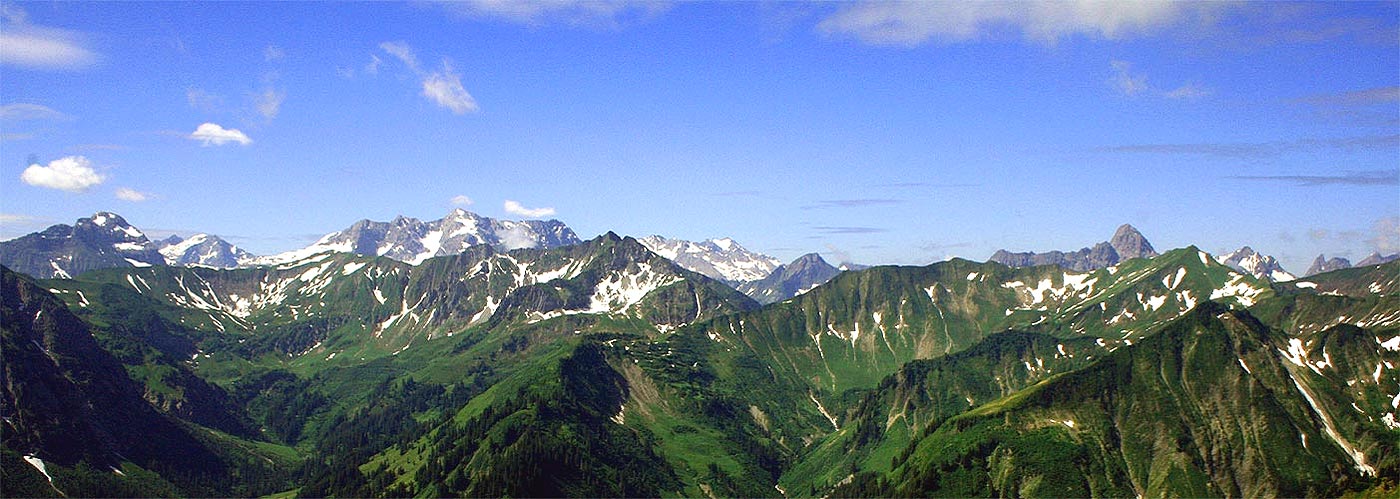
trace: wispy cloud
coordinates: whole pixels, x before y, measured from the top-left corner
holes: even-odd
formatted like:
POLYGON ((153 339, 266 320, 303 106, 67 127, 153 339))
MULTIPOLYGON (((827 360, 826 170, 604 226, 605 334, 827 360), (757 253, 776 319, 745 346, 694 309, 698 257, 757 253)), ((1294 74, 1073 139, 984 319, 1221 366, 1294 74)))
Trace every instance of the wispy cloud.
POLYGON ((13 121, 48 120, 49 121, 62 121, 71 120, 72 118, 66 114, 45 106, 37 104, 25 103, 15 103, 0 106, 0 120, 13 121))
POLYGON ((190 87, 186 89, 186 96, 188 105, 193 108, 205 111, 213 111, 222 106, 223 101, 222 97, 199 88, 195 87, 190 87))
POLYGON ((189 139, 200 141, 203 146, 218 146, 233 143, 246 146, 252 143, 251 139, 241 131, 236 129, 226 129, 217 124, 211 123, 205 123, 198 126, 196 130, 188 136, 189 139))
POLYGON ((810 205, 802 206, 801 209, 853 208, 901 204, 903 200, 882 198, 866 198, 864 199, 850 199, 822 200, 810 205))
POLYGON ((286 97, 286 92, 269 87, 253 96, 254 106, 259 114, 265 118, 270 120, 274 118, 279 114, 281 106, 286 97))
MULTIPOLYGON (((410 46, 405 41, 387 41, 380 44, 379 48, 385 52, 397 58, 410 68, 413 72, 421 72, 421 67, 415 54, 410 46)), ((373 62, 379 61, 378 57, 374 57, 373 62)), ((378 65, 376 63, 375 68, 376 73, 378 65)))
POLYGON ((888 229, 872 227, 852 226, 815 226, 811 228, 825 235, 866 234, 871 234, 888 232, 888 229))
POLYGON ((1111 87, 1115 89, 1118 93, 1129 96, 1133 96, 1143 92, 1148 88, 1146 75, 1132 73, 1132 64, 1126 61, 1114 60, 1111 63, 1113 74, 1108 81, 1111 87))
POLYGON ((1211 95, 1212 92, 1208 89, 1198 86, 1193 83, 1188 83, 1172 90, 1164 92, 1163 96, 1170 99, 1179 100, 1184 100, 1197 99, 1211 95))
POLYGON ((557 25, 610 28, 617 28, 625 25, 650 19, 671 8, 671 3, 650 0, 572 0, 535 1, 529 0, 465 0, 441 2, 437 3, 448 11, 461 16, 476 19, 496 19, 531 26, 557 25))
POLYGON ((53 71, 69 71, 85 69, 95 64, 99 59, 98 55, 87 47, 86 37, 80 32, 30 24, 24 11, 11 3, 0 6, 0 64, 34 70, 53 71))
POLYGON ((1396 252, 1400 252, 1400 217, 1386 217, 1379 220, 1373 224, 1373 236, 1369 241, 1376 250, 1384 254, 1391 254, 1396 252))
POLYGON ((894 183, 877 184, 873 187, 898 188, 958 188, 977 187, 982 184, 970 183, 944 183, 922 182, 898 182, 894 183))
POLYGON ((829 34, 852 36, 866 43, 880 45, 914 46, 929 42, 954 43, 975 40, 1010 30, 1018 32, 1027 39, 1052 45, 1063 38, 1078 36, 1117 39, 1159 31, 1218 8, 1210 2, 1177 2, 1155 1, 1127 2, 1026 0, 1009 2, 982 2, 874 1, 856 3, 844 7, 820 22, 816 29, 829 34))
POLYGON ((1335 149, 1346 150, 1380 150, 1400 148, 1400 134, 1394 135, 1366 136, 1335 138, 1308 138, 1282 141, 1251 143, 1194 143, 1172 144, 1143 144, 1097 147, 1095 152, 1112 153, 1131 153, 1210 156, 1233 158, 1259 158, 1276 157, 1286 153, 1294 152, 1335 149))
POLYGON ((424 96, 440 106, 446 108, 459 115, 479 110, 475 100, 465 89, 460 80, 460 76, 454 72, 449 64, 445 60, 441 71, 434 72, 425 77, 422 83, 424 96))
POLYGON ((1392 104, 1400 102, 1400 86, 1386 86, 1366 89, 1326 94, 1316 94, 1299 99, 1300 102, 1317 105, 1342 106, 1370 105, 1379 104, 1392 104))
POLYGON ((465 195, 459 195, 452 197, 449 201, 452 205, 461 206, 469 206, 474 204, 474 200, 469 197, 465 195))
MULTIPOLYGON (((460 75, 453 68, 449 60, 444 57, 440 70, 430 72, 423 69, 413 50, 405 41, 388 41, 380 44, 378 48, 399 60, 420 79, 423 96, 435 104, 459 115, 478 111, 479 107, 475 100, 463 86, 460 75)), ((367 74, 376 74, 379 70, 382 60, 373 54, 371 65, 364 68, 367 74)))
POLYGON ((37 229, 51 225, 55 222, 48 218, 25 214, 7 213, 0 213, 0 240, 7 240, 13 238, 22 236, 32 232, 37 229))
POLYGON ((61 190, 74 193, 80 193, 105 181, 105 177, 97 172, 92 166, 91 161, 82 156, 69 156, 52 161, 47 165, 31 164, 22 173, 20 178, 25 183, 33 186, 61 190))
POLYGON ((8 213, 0 213, 0 225, 31 225, 47 223, 51 220, 46 218, 32 215, 8 213))
POLYGON ((556 210, 551 207, 529 208, 514 200, 506 200, 503 205, 504 210, 509 213, 525 217, 532 218, 551 216, 555 214, 556 210))
POLYGON ((1229 176, 1225 178, 1240 180, 1290 183, 1302 186, 1318 186, 1341 185, 1364 186, 1393 186, 1400 185, 1400 170, 1377 170, 1373 171, 1350 172, 1338 175, 1243 175, 1229 176))
POLYGON ((117 199, 130 202, 144 202, 150 198, 150 194, 132 189, 127 187, 121 187, 116 190, 114 195, 117 199))
POLYGON ((1194 83, 1186 83, 1170 90, 1162 90, 1149 84, 1147 75, 1135 70, 1131 62, 1120 60, 1111 60, 1110 64, 1111 72, 1107 82, 1114 91, 1125 96, 1135 96, 1143 94, 1158 96, 1174 100, 1193 100, 1211 95, 1211 91, 1194 83))
POLYGON ((744 191, 729 191, 712 193, 711 196, 724 197, 762 197, 766 195, 763 191, 755 190, 746 190, 744 191))
POLYGON ((264 60, 267 62, 279 61, 285 57, 285 51, 276 45, 269 45, 264 50, 264 60))

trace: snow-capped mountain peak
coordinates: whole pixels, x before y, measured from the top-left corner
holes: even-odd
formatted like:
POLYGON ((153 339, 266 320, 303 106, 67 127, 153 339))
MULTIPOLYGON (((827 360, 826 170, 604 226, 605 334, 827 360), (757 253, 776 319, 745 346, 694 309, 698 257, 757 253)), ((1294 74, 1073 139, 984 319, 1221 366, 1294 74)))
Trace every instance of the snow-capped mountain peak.
POLYGON ((1264 279, 1274 282, 1283 282, 1295 280, 1296 276, 1284 270, 1274 257, 1258 253, 1247 245, 1238 250, 1218 256, 1217 261, 1235 270, 1252 275, 1257 278, 1264 279))
POLYGON ((454 209, 441 219, 426 221, 400 216, 389 222, 361 220, 343 230, 330 233, 305 248, 256 259, 253 264, 274 265, 295 261, 322 252, 350 252, 363 255, 383 256, 415 265, 433 257, 459 254, 473 245, 487 244, 499 250, 511 250, 525 248, 545 249, 576 244, 580 241, 572 230, 557 220, 540 221, 536 220, 514 221, 489 218, 461 209, 454 209))
POLYGON ((667 238, 657 235, 651 235, 638 240, 652 252, 671 260, 687 269, 731 284, 756 281, 765 278, 782 263, 773 257, 750 251, 732 239, 727 237, 697 242, 667 238))
POLYGON ((159 242, 159 251, 168 266, 204 266, 218 268, 233 268, 250 264, 255 260, 255 256, 216 236, 200 233, 182 239, 178 235, 159 242))

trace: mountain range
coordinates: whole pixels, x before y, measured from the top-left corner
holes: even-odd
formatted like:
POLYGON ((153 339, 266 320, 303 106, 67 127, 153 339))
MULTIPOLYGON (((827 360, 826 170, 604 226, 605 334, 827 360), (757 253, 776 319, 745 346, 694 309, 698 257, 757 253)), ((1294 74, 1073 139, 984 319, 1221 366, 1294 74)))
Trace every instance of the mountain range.
POLYGON ((1013 267, 1025 267, 1041 265, 1057 265, 1070 270, 1085 271, 1108 267, 1128 259, 1154 257, 1158 254, 1144 236, 1135 228, 1125 223, 1117 229, 1110 240, 1098 243, 1091 247, 1072 252, 1065 252, 1057 250, 1043 253, 1029 252, 1012 253, 1006 250, 999 250, 992 255, 989 260, 1013 267))
MULTIPOLYGON (((511 249, 487 243, 428 258, 422 236, 387 238, 365 223, 374 251, 313 251, 246 268, 163 265, 161 256, 41 280, 0 266, 0 375, 0 462, 7 496, 297 495, 302 496, 971 496, 1339 496, 1350 493, 1393 494, 1400 471, 1400 262, 1336 270, 1285 282, 1259 278, 1191 246, 1158 253, 1140 236, 1123 231, 1115 264, 1081 271, 1058 265, 1013 266, 956 259, 920 266, 879 266, 841 271, 811 254, 770 271, 763 289, 809 274, 786 300, 756 300, 633 239, 609 233, 576 244, 511 249), (378 254, 387 239, 404 260, 378 254)), ((109 237, 54 235, 40 261, 54 262, 56 247, 102 256, 118 231, 136 240, 114 216, 100 214, 76 225, 109 237)), ((398 234, 418 234, 405 219, 398 234)))
MULTIPOLYGON (((414 265, 432 257, 460 254, 477 245, 488 245, 501 251, 525 248, 547 249, 577 244, 581 242, 573 231, 559 221, 521 221, 499 220, 456 209, 443 218, 427 222, 400 216, 389 222, 362 220, 343 230, 327 234, 309 246, 275 255, 255 256, 214 235, 199 233, 186 238, 175 235, 153 242, 118 215, 104 212, 79 221, 74 226, 56 225, 43 232, 0 243, 0 255, 5 255, 2 263, 16 270, 40 278, 72 276, 93 269, 145 265, 198 266, 227 269, 286 264, 312 255, 329 252, 343 252, 369 256, 382 256, 414 265), (163 259, 155 259, 146 250, 153 247, 163 259)), ((785 268, 808 268, 811 254, 785 267, 773 257, 749 251, 728 237, 694 242, 653 235, 639 240, 645 247, 689 270, 711 277, 767 302, 784 300, 829 279, 836 271, 818 257, 819 270, 793 272, 785 268)))
MULTIPOLYGON (((1326 259, 1324 255, 1319 255, 1305 274, 1305 276, 1310 276, 1321 273, 1350 268, 1354 267, 1350 261, 1344 258, 1335 257, 1331 259, 1326 259)), ((1362 267, 1387 263, 1398 260, 1400 260, 1400 253, 1388 255, 1383 255, 1377 252, 1374 252, 1358 262, 1355 266, 1362 267)))

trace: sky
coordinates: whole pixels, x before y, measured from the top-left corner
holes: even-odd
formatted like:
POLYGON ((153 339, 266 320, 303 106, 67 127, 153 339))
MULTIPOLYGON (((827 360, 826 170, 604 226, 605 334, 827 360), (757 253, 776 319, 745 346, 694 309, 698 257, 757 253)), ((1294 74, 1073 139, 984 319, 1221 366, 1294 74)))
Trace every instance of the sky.
POLYGON ((1137 226, 1159 250, 1195 245, 1216 255, 1248 244, 1300 275, 1319 253, 1359 260, 1374 251, 1400 253, 1400 3, 1188 2, 575 2, 522 3, 486 0, 451 2, 0 2, 0 238, 8 239, 102 211, 114 211, 153 236, 212 232, 260 255, 291 250, 362 219, 440 218, 456 207, 501 219, 561 219, 585 239, 609 231, 697 240, 724 236, 785 261, 815 251, 832 261, 921 265, 955 256, 982 261, 1000 247, 1016 251, 1073 250, 1107 240, 1121 223, 1137 226))

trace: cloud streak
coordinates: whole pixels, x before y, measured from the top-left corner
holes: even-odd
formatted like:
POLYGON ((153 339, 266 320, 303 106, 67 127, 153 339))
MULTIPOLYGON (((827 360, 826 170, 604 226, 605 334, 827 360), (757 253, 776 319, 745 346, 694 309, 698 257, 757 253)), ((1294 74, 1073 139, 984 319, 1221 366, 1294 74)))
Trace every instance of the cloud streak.
POLYGON ((555 215, 556 211, 553 207, 528 208, 515 200, 506 200, 503 205, 505 211, 512 214, 529 218, 537 218, 555 215))
POLYGON ((48 71, 72 71, 85 69, 95 64, 99 59, 98 54, 87 48, 84 34, 74 31, 27 24, 27 17, 22 10, 12 5, 5 5, 3 15, 3 21, 0 25, 0 64, 33 70, 48 71))
POLYGON ((120 200, 131 202, 144 202, 150 198, 149 194, 125 187, 120 187, 115 192, 115 197, 120 200))
POLYGON ((1400 102, 1400 86, 1386 86, 1338 93, 1312 95, 1298 100, 1301 102, 1315 105, 1332 106, 1360 106, 1380 104, 1391 104, 1400 102))
POLYGON ((21 180, 26 184, 38 187, 60 190, 73 193, 81 193, 105 181, 105 177, 95 171, 90 161, 84 156, 69 156, 52 161, 48 165, 30 164, 21 174, 21 180))
POLYGON ((813 229, 827 235, 871 234, 888 232, 888 229, 871 227, 851 226, 814 226, 813 229))
POLYGON ((817 30, 828 34, 852 37, 872 45, 915 46, 930 42, 953 43, 972 41, 1008 30, 1018 32, 1026 39, 1047 44, 1072 36, 1118 39, 1162 30, 1217 7, 1207 2, 1177 2, 1155 1, 1127 2, 1026 0, 1021 1, 932 2, 922 1, 882 1, 862 2, 847 6, 819 22, 817 30))
POLYGON ((0 120, 13 121, 29 121, 33 120, 56 121, 65 121, 73 118, 63 113, 42 105, 26 103, 15 103, 0 106, 0 120))
POLYGON ((1395 186, 1400 185, 1400 170, 1377 170, 1373 171, 1351 172, 1340 175, 1244 175, 1230 176, 1225 178, 1238 180, 1291 183, 1300 186, 1324 186, 1339 185, 1362 186, 1395 186))
POLYGON ((1400 134, 1392 135, 1366 136, 1322 139, 1308 138, 1283 141, 1252 143, 1194 143, 1172 144, 1141 144, 1099 147, 1094 151, 1104 153, 1123 153, 1212 156, 1231 158, 1261 158, 1276 157, 1286 153, 1332 149, 1351 150, 1382 150, 1400 147, 1400 134))
POLYGON ((529 26, 557 25, 614 28, 655 17, 669 9, 671 5, 666 2, 646 0, 555 0, 551 1, 479 0, 439 2, 441 6, 454 14, 476 19, 496 19, 529 26))
POLYGON ((804 209, 854 208, 902 204, 903 200, 883 198, 866 198, 862 199, 852 199, 822 200, 810 205, 805 205, 800 208, 804 209))

